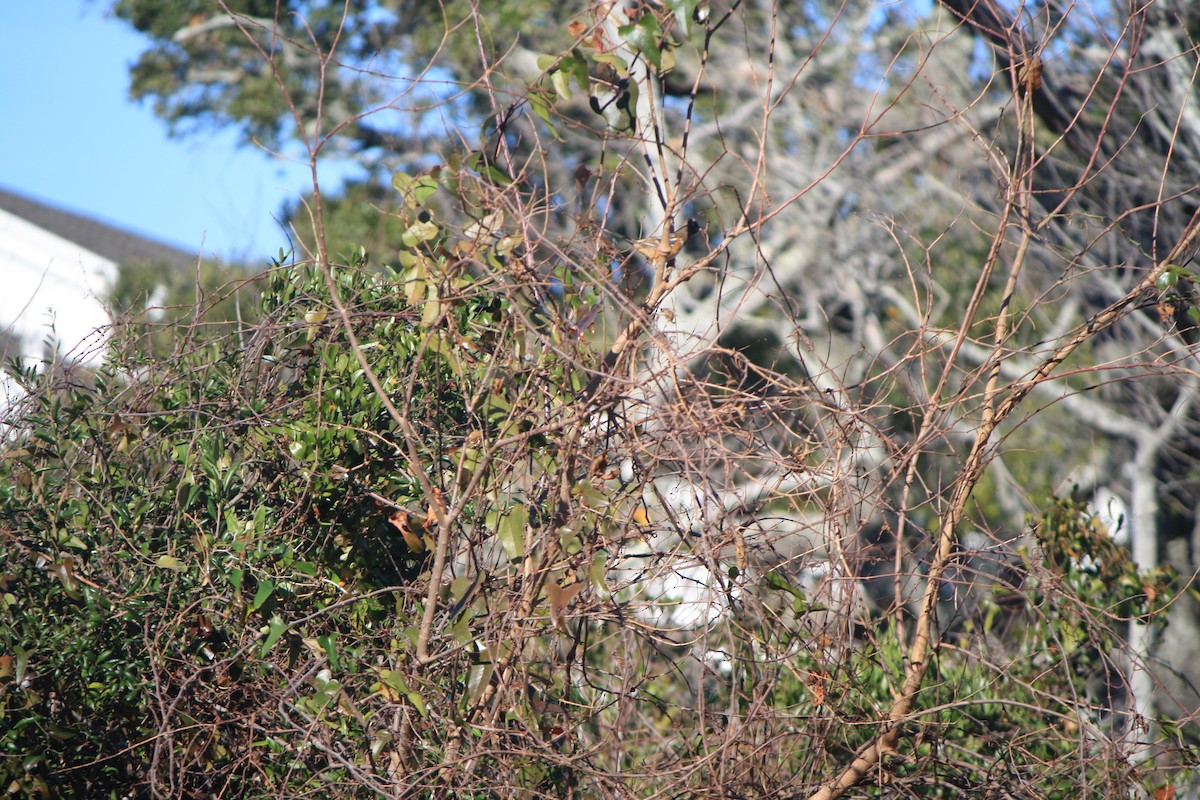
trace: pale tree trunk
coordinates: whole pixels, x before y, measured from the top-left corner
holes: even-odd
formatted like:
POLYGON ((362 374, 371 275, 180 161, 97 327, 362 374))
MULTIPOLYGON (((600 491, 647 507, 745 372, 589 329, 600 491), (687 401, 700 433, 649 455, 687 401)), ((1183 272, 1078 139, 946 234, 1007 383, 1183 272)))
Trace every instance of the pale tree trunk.
MULTIPOLYGON (((1197 395, 1196 387, 1191 385, 1184 388, 1161 425, 1154 430, 1141 426, 1136 438, 1136 453, 1130 477, 1132 505, 1132 557, 1140 574, 1145 574, 1159 567, 1158 492, 1159 482, 1155 467, 1163 447, 1180 433, 1180 428, 1186 423, 1197 395)), ((1154 722, 1156 685, 1150 663, 1155 649, 1154 630, 1144 622, 1134 619, 1130 624, 1129 638, 1130 658, 1128 682, 1130 695, 1128 705, 1129 717, 1126 738, 1132 760, 1139 761, 1151 756, 1150 747, 1156 738, 1154 722)))

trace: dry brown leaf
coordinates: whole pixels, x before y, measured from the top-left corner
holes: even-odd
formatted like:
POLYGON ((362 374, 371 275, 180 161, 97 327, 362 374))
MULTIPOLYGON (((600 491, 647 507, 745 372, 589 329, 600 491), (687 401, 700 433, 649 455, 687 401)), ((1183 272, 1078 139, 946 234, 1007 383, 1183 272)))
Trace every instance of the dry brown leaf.
POLYGON ((387 520, 399 531, 410 551, 417 554, 424 553, 427 549, 424 541, 410 526, 410 516, 408 512, 403 510, 396 510, 387 520))
POLYGON ((809 671, 807 674, 807 683, 813 698, 814 705, 819 707, 824 705, 828 696, 827 688, 829 679, 829 673, 822 671, 809 671))
POLYGON ((445 515, 446 511, 445 505, 440 490, 435 488, 433 491, 433 498, 428 508, 425 521, 426 526, 436 528, 441 517, 445 515))
POLYGON ((554 582, 546 583, 545 590, 550 603, 550 614, 552 624, 561 631, 566 632, 565 620, 563 616, 570 602, 577 596, 584 586, 584 582, 580 581, 566 587, 561 586, 554 582))

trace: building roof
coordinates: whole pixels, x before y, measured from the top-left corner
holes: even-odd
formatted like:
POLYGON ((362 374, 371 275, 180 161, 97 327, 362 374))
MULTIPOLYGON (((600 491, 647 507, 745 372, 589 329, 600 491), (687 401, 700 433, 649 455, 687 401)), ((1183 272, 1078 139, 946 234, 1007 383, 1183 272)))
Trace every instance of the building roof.
POLYGON ((98 220, 48 205, 0 187, 0 209, 114 262, 118 264, 146 261, 164 263, 173 267, 184 268, 195 264, 196 256, 181 249, 113 226, 98 220))

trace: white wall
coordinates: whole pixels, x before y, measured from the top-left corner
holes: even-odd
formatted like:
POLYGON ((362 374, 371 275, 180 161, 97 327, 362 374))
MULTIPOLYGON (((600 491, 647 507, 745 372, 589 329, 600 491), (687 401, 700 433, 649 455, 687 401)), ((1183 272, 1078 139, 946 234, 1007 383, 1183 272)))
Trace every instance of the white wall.
MULTIPOLYGON (((51 334, 51 324, 61 353, 71 361, 92 362, 100 359, 104 338, 98 331, 109 324, 110 317, 102 301, 117 275, 117 264, 0 209, 0 327, 22 338, 24 358, 38 364, 46 354, 45 341, 51 334)), ((10 400, 11 388, 5 381, 0 387, 0 402, 10 400)))

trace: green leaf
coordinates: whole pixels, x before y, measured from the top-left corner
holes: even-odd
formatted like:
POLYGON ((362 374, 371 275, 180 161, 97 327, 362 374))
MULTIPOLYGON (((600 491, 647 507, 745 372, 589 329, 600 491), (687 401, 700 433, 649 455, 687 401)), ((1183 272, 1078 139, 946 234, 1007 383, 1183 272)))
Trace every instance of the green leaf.
POLYGON ((333 678, 330 670, 324 669, 318 672, 314 679, 314 684, 318 693, 326 697, 317 699, 323 703, 333 700, 343 687, 340 681, 333 678))
POLYGON ((393 185, 401 194, 406 204, 418 206, 422 204, 438 190, 438 184, 436 179, 429 175, 410 176, 402 172, 398 172, 393 175, 393 185))
POLYGON ((336 645, 336 633, 317 636, 317 641, 324 651, 329 661, 330 667, 332 671, 339 671, 339 664, 338 653, 336 645))
POLYGON ((480 663, 469 666, 466 700, 468 708, 474 705, 478 702, 489 682, 494 671, 494 666, 490 663, 480 663))
POLYGON ((1080 627, 1065 619, 1060 622, 1060 635, 1065 654, 1073 653, 1081 643, 1085 640, 1086 632, 1080 627))
MULTIPOLYGON (((591 82, 587 60, 577 48, 573 53, 574 57, 563 61, 559 68, 565 73, 569 73, 580 90, 586 93, 589 91, 591 82)), ((623 75, 627 74, 627 66, 622 66, 618 71, 623 75)), ((597 62, 602 60, 604 54, 598 54, 594 57, 597 62)), ((613 56, 619 61, 624 65, 623 59, 613 56)))
POLYGON ((421 694, 413 690, 408 686, 401 673, 391 670, 384 669, 379 672, 382 683, 397 693, 405 696, 423 717, 428 717, 428 709, 421 694))
POLYGON ((371 758, 378 758, 380 754, 394 739, 393 735, 387 730, 380 730, 374 735, 370 748, 371 758))
POLYGON ((628 45, 646 57, 658 71, 662 71, 662 54, 659 46, 662 39, 663 32, 656 17, 652 14, 645 14, 636 24, 623 26, 618 29, 618 33, 628 45))
POLYGON ((798 587, 788 581, 776 571, 772 571, 767 573, 764 578, 764 582, 768 588, 786 592, 798 599, 806 599, 803 591, 798 587))
POLYGON ((659 72, 664 75, 673 71, 676 65, 675 48, 669 44, 661 50, 661 62, 659 66, 659 72))
POLYGON ((600 599, 605 600, 611 597, 611 592, 607 586, 606 582, 607 560, 607 553, 601 549, 596 554, 592 561, 587 573, 590 582, 597 595, 600 599))
POLYGON ((409 248, 413 248, 422 243, 435 239, 440 235, 441 229, 427 212, 421 212, 417 219, 401 236, 402 243, 409 248))
POLYGON ((508 186, 512 184, 512 178, 502 170, 490 163, 482 153, 476 152, 471 155, 467 160, 467 164, 469 168, 487 178, 499 186, 508 186))
POLYGON ((251 611, 257 610, 267 601, 273 592, 275 587, 271 581, 263 580, 258 583, 257 590, 250 606, 251 611))
POLYGON ((586 507, 594 509, 599 508, 608 503, 609 494, 601 488, 594 485, 590 479, 584 478, 576 483, 573 489, 573 494, 580 498, 582 504, 586 507))
POLYGON ((423 719, 428 717, 428 710, 423 698, 418 692, 410 691, 405 695, 417 710, 423 719))
POLYGON ((21 686, 25 682, 29 658, 29 652, 19 644, 13 644, 13 651, 15 655, 14 675, 13 673, 14 680, 17 686, 21 686))
MULTIPOLYGON (((629 65, 624 59, 614 54, 604 53, 598 53, 593 56, 593 60, 598 63, 603 63, 611 65, 621 77, 627 76, 629 71, 629 65)), ((580 85, 585 91, 588 85, 586 82, 580 85)), ((586 79, 586 67, 584 67, 585 75, 586 79)))
POLYGON ((530 105, 534 112, 543 122, 547 129, 556 141, 563 141, 562 137, 553 123, 550 111, 553 104, 553 98, 539 95, 531 95, 529 98, 530 105))
POLYGON ((277 642, 288 627, 278 615, 274 615, 271 619, 269 624, 268 633, 260 650, 260 657, 264 658, 277 642))
POLYGON ((528 521, 528 507, 521 505, 517 505, 501 517, 497 525, 497 534, 510 561, 518 561, 524 556, 524 531, 528 521))
MULTIPOLYGON (((437 331, 429 338, 429 346, 432 351, 437 353, 456 376, 461 378, 464 374, 462 365, 455 351, 455 347, 443 331, 437 331)), ((433 324, 436 320, 431 320, 429 324, 433 324)))
POLYGON ((449 629, 451 636, 460 644, 465 645, 475 640, 476 636, 471 629, 471 614, 462 614, 453 623, 449 629))
POLYGON ((415 307, 426 298, 426 283, 428 272, 426 258, 422 255, 409 254, 414 260, 413 265, 404 271, 403 278, 406 304, 411 307, 415 307))
POLYGON ((583 543, 578 533, 571 526, 565 526, 560 528, 558 532, 561 546, 568 555, 576 555, 583 549, 583 543))
MULTIPOLYGON (((570 83, 571 77, 570 73, 565 72, 561 70, 557 70, 550 74, 551 82, 554 89, 557 94, 564 99, 569 99, 571 95, 570 83)), ((549 122, 548 115, 545 121, 549 122)), ((535 113, 538 109, 535 105, 535 113)))
MULTIPOLYGON (((459 605, 466 597, 469 591, 471 591, 474 583, 473 579, 465 575, 461 575, 452 582, 449 588, 449 598, 454 601, 453 607, 459 607, 459 605)), ((476 579, 483 573, 476 574, 476 579)), ((458 614, 450 614, 451 618, 458 614)))
POLYGON ((695 21, 695 10, 701 0, 665 0, 665 6, 675 14, 678 29, 687 40, 691 38, 695 21))
POLYGON ((440 316, 441 310, 441 305, 438 298, 438 292, 436 283, 429 282, 426 287, 426 297, 419 325, 424 328, 428 328, 434 325, 440 316))
POLYGON ((380 678, 383 684, 398 694, 407 694, 410 690, 401 673, 397 671, 387 669, 379 670, 380 678))
POLYGON ((45 726, 51 737, 57 741, 62 742, 69 740, 78 734, 77 730, 62 726, 52 721, 47 721, 45 726))
POLYGON ((166 569, 179 572, 184 570, 184 566, 177 557, 165 555, 159 558, 156 562, 156 566, 161 569, 166 569))
POLYGON ((460 454, 460 464, 464 481, 470 479, 483 463, 485 453, 483 449, 471 447, 464 447, 460 454))

